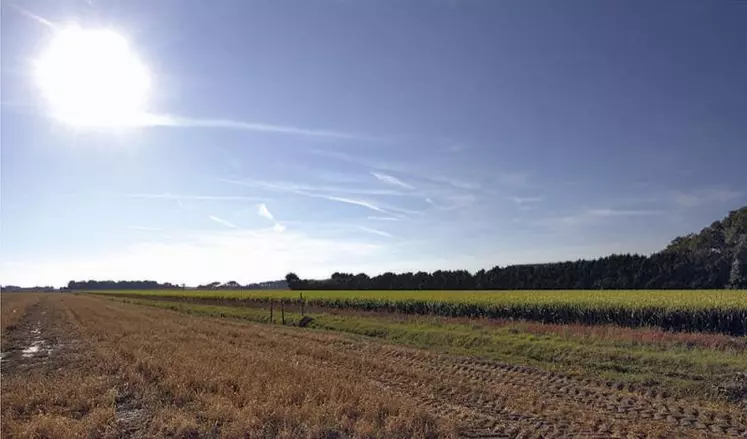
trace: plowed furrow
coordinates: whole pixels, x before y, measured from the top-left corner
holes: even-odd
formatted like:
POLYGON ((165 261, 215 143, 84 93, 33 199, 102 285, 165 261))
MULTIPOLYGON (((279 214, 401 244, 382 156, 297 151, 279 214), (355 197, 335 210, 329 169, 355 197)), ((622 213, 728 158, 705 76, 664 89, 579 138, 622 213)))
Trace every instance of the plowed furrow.
POLYGON ((410 369, 423 369, 443 380, 457 381, 459 384, 474 387, 473 392, 477 394, 488 389, 496 395, 493 401, 499 403, 505 399, 504 395, 530 391, 534 388, 542 388, 542 399, 549 405, 561 402, 567 409, 573 403, 602 414, 614 424, 614 420, 624 420, 632 416, 646 423, 649 419, 680 427, 689 427, 700 432, 708 432, 720 435, 742 436, 747 433, 743 424, 730 415, 719 414, 709 410, 703 410, 683 402, 659 398, 650 398, 622 390, 612 382, 604 386, 585 380, 581 380, 526 367, 506 365, 473 359, 416 353, 409 355, 408 350, 386 347, 382 356, 389 361, 410 369))

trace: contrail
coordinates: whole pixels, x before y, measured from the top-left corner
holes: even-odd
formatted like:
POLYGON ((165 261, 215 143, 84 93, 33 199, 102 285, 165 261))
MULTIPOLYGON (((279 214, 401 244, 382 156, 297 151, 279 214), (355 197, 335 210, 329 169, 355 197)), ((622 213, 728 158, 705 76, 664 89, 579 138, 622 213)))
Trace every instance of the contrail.
POLYGON ((236 229, 241 229, 240 227, 228 221, 218 217, 211 215, 209 215, 209 219, 210 219, 216 222, 229 228, 236 229))
POLYGON ((174 199, 181 203, 181 200, 195 200, 218 201, 224 200, 225 201, 238 201, 242 200, 251 201, 258 201, 263 200, 263 198, 246 196, 226 196, 204 195, 196 195, 174 194, 165 193, 159 194, 133 193, 135 194, 125 194, 122 196, 129 198, 156 199, 174 199))
MULTIPOLYGON (((341 197, 319 193, 293 188, 286 187, 270 184, 260 184, 259 186, 283 192, 293 193, 310 197, 345 203, 365 207, 380 213, 389 214, 384 208, 381 208, 370 202, 354 199, 341 197)), ((226 183, 247 186, 252 186, 252 183, 223 179, 218 180, 226 183)), ((395 209, 387 208, 393 210, 395 209)))
POLYGON ((370 228, 363 226, 358 226, 357 228, 363 231, 381 236, 389 238, 390 238, 394 237, 389 233, 381 230, 370 228))
POLYGON ((289 126, 221 119, 198 119, 166 114, 144 114, 142 120, 138 121, 139 125, 152 126, 194 128, 219 128, 293 135, 311 137, 328 138, 332 138, 344 140, 355 140, 378 141, 382 139, 351 133, 335 131, 303 128, 289 126))
POLYGON ((327 200, 336 201, 349 204, 361 206, 382 213, 388 213, 387 211, 369 202, 359 200, 340 197, 323 195, 308 194, 313 197, 327 199, 327 200))
POLYGON ((371 174, 379 180, 383 182, 402 187, 408 189, 415 189, 414 187, 402 181, 397 178, 390 175, 376 172, 371 172, 371 174))
POLYGON ((274 217, 264 203, 260 203, 258 206, 258 214, 261 216, 270 220, 274 220, 274 217))
POLYGON ((25 9, 13 3, 9 3, 9 6, 13 8, 23 15, 51 29, 56 30, 57 26, 52 22, 25 9))

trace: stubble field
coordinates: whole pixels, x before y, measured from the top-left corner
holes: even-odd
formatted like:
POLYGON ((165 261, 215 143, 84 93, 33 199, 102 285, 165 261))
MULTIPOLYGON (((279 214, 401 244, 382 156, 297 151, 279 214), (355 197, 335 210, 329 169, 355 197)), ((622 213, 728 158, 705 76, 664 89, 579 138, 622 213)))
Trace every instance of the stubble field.
MULTIPOLYGON (((633 329, 590 333, 581 326, 559 326, 514 322, 418 321, 407 318, 351 314, 315 315, 323 325, 312 328, 291 327, 295 317, 289 312, 287 326, 253 322, 251 316, 265 315, 265 309, 228 307, 222 311, 181 303, 131 303, 89 295, 55 294, 2 294, 2 437, 286 437, 291 438, 394 437, 744 437, 747 433, 747 419, 740 399, 720 398, 718 394, 698 393, 689 396, 596 375, 596 368, 547 368, 548 360, 503 350, 501 355, 488 355, 484 344, 475 352, 466 344, 454 349, 436 328, 447 329, 457 337, 468 328, 480 334, 495 334, 495 349, 516 337, 529 333, 540 344, 547 342, 542 333, 565 342, 552 345, 561 363, 564 351, 598 338, 596 349, 619 349, 643 344, 646 352, 693 349, 693 357, 712 353, 704 365, 697 361, 682 374, 732 373, 740 368, 746 351, 743 339, 716 334, 705 335, 692 342, 670 333, 641 337, 633 329), (366 332, 376 324, 392 332, 396 327, 413 338, 393 338, 366 332)), ((653 357, 630 357, 643 365, 653 357)))

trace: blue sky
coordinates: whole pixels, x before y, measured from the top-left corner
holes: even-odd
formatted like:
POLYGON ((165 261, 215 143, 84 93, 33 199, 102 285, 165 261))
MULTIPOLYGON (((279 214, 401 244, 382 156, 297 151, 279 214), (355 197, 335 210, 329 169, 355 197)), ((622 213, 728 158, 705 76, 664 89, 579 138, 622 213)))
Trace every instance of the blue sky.
POLYGON ((747 202, 747 6, 747 2, 657 1, 316 1, 19 1, 2 3, 1 284, 63 284, 72 279, 151 279, 191 284, 235 280, 241 283, 281 278, 291 269, 303 277, 324 277, 335 271, 369 272, 488 268, 497 265, 564 260, 623 252, 649 253, 665 246, 675 236, 696 231, 747 202), (114 29, 123 35, 150 72, 153 84, 147 108, 160 122, 119 130, 72 129, 51 118, 29 70, 52 33, 44 21, 114 29))

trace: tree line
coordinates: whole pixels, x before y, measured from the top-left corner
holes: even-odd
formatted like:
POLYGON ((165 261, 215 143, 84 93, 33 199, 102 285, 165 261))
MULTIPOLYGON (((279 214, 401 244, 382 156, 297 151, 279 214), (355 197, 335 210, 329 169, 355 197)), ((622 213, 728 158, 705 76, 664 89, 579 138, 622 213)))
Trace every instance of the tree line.
MULTIPOLYGON (((197 289, 273 289, 322 290, 412 290, 419 289, 442 290, 505 289, 719 289, 726 288, 747 289, 747 206, 729 213, 723 220, 715 222, 698 233, 676 238, 663 250, 648 256, 632 254, 612 255, 596 259, 554 263, 499 266, 473 273, 466 270, 439 270, 432 272, 385 273, 375 276, 337 272, 328 279, 320 280, 301 279, 294 273, 289 273, 284 280, 242 285, 235 281, 222 283, 216 282, 198 286, 197 289)), ((69 281, 66 290, 179 289, 185 286, 148 280, 138 281, 69 281)))
POLYGON ((3 286, 0 286, 0 291, 7 292, 52 292, 56 291, 56 288, 52 286, 42 286, 26 287, 22 287, 14 285, 7 285, 3 286))
POLYGON ((219 282, 213 282, 198 286, 197 289, 216 290, 259 290, 282 289, 287 289, 287 285, 285 280, 278 280, 274 281, 268 281, 243 285, 235 281, 231 281, 223 283, 219 282))
MULTIPOLYGON (((184 284, 160 283, 156 281, 148 280, 129 281, 97 280, 75 281, 70 280, 64 289, 72 291, 79 290, 146 290, 169 289, 183 289, 187 288, 184 284)), ((218 290, 223 289, 229 290, 248 289, 288 289, 285 280, 278 280, 242 285, 235 281, 231 281, 223 283, 219 282, 214 282, 198 286, 196 289, 218 290)))
POLYGON ((169 283, 160 283, 156 281, 149 280, 127 281, 120 281, 106 280, 100 281, 96 280, 76 281, 71 280, 67 285, 67 290, 139 290, 162 289, 181 289, 185 286, 169 283))
POLYGON ((385 273, 371 277, 364 273, 357 274, 336 272, 329 279, 319 280, 302 279, 294 273, 289 273, 285 278, 289 288, 303 290, 402 290, 425 289, 432 290, 521 289, 717 289, 728 288, 747 289, 747 206, 729 213, 724 220, 715 222, 699 233, 676 238, 662 251, 649 256, 626 254, 609 256, 591 260, 581 260, 555 263, 500 266, 471 273, 465 270, 439 270, 432 272, 385 273))

